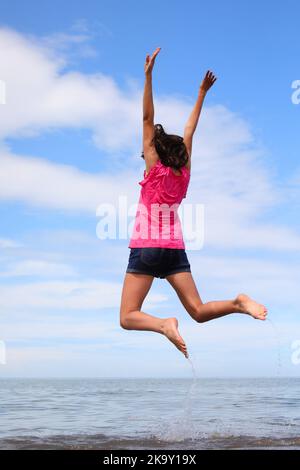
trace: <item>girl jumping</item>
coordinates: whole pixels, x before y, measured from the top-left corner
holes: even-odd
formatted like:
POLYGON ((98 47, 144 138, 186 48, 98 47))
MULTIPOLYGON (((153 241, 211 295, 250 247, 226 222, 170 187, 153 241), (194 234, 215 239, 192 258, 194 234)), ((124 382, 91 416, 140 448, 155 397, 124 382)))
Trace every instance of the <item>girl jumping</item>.
POLYGON ((139 202, 132 235, 129 244, 130 252, 122 292, 120 311, 120 324, 124 329, 153 331, 164 335, 188 358, 188 353, 186 345, 178 330, 178 322, 175 317, 159 318, 141 311, 142 305, 151 287, 154 278, 165 278, 174 289, 185 309, 196 322, 201 323, 233 313, 241 313, 251 315, 254 319, 265 320, 267 313, 266 307, 258 303, 245 294, 240 294, 232 300, 211 301, 206 303, 202 302, 193 278, 183 239, 180 220, 177 211, 182 199, 186 197, 191 171, 192 142, 206 94, 217 79, 211 71, 207 72, 200 86, 196 103, 184 128, 184 137, 165 133, 162 124, 154 124, 154 109, 152 91, 152 72, 156 57, 162 48, 157 48, 151 56, 147 55, 144 68, 145 76, 145 83, 143 101, 143 157, 145 161, 143 180, 139 182, 141 186, 139 202))

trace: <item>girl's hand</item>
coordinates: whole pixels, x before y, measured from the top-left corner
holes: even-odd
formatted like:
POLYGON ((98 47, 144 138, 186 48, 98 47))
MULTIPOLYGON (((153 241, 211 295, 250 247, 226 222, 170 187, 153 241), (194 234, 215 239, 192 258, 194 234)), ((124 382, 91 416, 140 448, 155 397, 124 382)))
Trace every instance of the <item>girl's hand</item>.
POLYGON ((202 91, 205 93, 210 89, 217 79, 212 72, 208 70, 202 82, 200 87, 200 91, 202 91))
POLYGON ((144 70, 146 75, 150 75, 152 72, 152 71, 155 61, 156 56, 157 56, 161 49, 159 46, 154 52, 150 58, 149 53, 146 57, 146 61, 145 63, 144 70))

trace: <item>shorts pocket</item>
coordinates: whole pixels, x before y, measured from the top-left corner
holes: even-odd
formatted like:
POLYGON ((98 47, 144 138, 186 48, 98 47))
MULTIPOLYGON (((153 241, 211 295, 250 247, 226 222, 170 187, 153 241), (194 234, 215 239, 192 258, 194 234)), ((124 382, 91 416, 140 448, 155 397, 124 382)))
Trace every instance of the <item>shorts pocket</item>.
POLYGON ((159 247, 155 247, 151 248, 149 247, 147 248, 141 248, 141 261, 149 266, 158 266, 160 263, 162 258, 163 250, 162 252, 163 249, 159 247))

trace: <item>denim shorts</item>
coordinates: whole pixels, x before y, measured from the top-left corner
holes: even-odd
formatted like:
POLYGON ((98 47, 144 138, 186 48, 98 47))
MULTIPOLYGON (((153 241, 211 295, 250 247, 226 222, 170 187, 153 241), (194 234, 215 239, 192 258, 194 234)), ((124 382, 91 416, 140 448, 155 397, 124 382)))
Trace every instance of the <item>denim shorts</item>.
POLYGON ((155 247, 146 247, 142 248, 131 248, 129 256, 128 265, 126 271, 128 273, 135 273, 148 274, 160 278, 164 278, 169 275, 180 272, 191 272, 190 263, 189 263, 185 249, 179 249, 155 247))

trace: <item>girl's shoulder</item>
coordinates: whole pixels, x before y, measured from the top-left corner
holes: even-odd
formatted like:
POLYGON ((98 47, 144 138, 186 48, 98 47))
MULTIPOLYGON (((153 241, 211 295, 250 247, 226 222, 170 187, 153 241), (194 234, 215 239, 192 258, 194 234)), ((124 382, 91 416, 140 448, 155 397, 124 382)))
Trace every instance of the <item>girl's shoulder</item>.
POLYGON ((151 168, 147 173, 145 168, 143 175, 143 180, 138 183, 143 185, 147 182, 159 179, 164 176, 168 176, 173 177, 177 182, 181 177, 189 178, 190 174, 190 170, 187 166, 181 167, 180 171, 171 167, 164 165, 159 159, 151 168))

